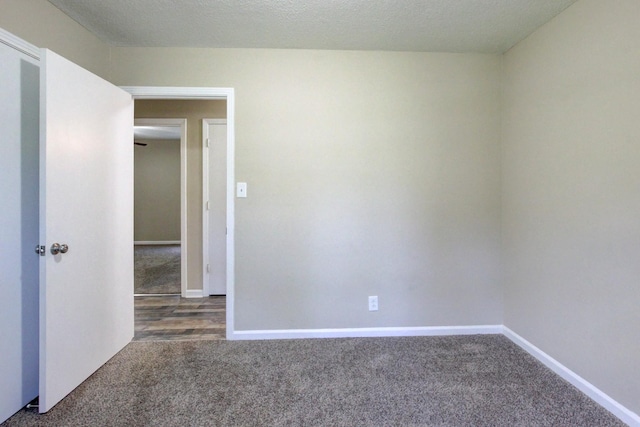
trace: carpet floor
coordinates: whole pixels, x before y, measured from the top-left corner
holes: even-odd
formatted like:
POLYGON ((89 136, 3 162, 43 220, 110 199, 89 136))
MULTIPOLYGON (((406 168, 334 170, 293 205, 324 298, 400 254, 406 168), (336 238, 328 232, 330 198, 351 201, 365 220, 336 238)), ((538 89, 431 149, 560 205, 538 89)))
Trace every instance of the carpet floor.
POLYGON ((181 249, 180 245, 134 245, 134 294, 180 294, 181 290, 181 249))
POLYGON ((622 426, 616 418, 501 335, 475 336, 331 339, 262 341, 133 342, 48 413, 42 416, 28 410, 22 410, 7 421, 7 426, 308 426, 622 426))

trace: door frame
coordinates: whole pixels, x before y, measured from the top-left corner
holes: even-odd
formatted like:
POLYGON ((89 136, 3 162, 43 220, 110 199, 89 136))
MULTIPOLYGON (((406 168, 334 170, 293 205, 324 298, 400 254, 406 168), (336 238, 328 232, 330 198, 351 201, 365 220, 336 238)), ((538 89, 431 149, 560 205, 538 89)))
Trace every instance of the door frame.
POLYGON ((227 230, 226 247, 226 282, 227 286, 226 307, 226 338, 230 340, 234 339, 234 303, 235 269, 235 202, 234 198, 235 168, 235 92, 233 88, 193 87, 121 86, 122 89, 132 94, 133 99, 183 100, 226 100, 227 140, 227 192, 226 215, 227 230))
MULTIPOLYGON (((210 165, 208 160, 209 156, 209 149, 212 141, 206 142, 211 136, 209 133, 209 125, 214 124, 222 124, 227 125, 227 119, 213 118, 202 118, 202 150, 203 160, 202 164, 203 170, 202 190, 203 204, 203 217, 202 221, 203 231, 203 251, 202 255, 203 263, 202 273, 203 287, 203 296, 211 296, 209 284, 209 272, 207 269, 207 263, 209 262, 210 248, 209 222, 210 207, 206 204, 210 197, 209 190, 210 165)), ((227 139, 227 152, 229 148, 227 139)))
POLYGON ((134 126, 180 127, 180 229, 181 277, 181 297, 187 297, 187 250, 187 179, 187 119, 179 118, 134 118, 134 126))

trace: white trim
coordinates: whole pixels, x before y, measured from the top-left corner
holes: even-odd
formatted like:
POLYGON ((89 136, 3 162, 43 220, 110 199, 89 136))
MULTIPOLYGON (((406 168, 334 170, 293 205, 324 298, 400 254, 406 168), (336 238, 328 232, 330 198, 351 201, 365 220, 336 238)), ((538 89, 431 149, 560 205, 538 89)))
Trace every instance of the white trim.
POLYGON ((203 296, 202 290, 198 290, 188 289, 183 295, 184 298, 202 298, 203 296))
POLYGON ((234 196, 235 176, 235 97, 234 90, 232 88, 226 97, 227 103, 227 199, 227 255, 226 277, 227 281, 226 310, 226 322, 227 326, 226 335, 228 339, 233 336, 235 326, 234 319, 235 277, 235 200, 234 196))
POLYGON ((40 60, 40 49, 34 45, 31 44, 9 32, 1 28, 0 29, 0 42, 29 56, 37 60, 40 60))
POLYGON ((226 268, 227 284, 226 309, 226 331, 227 339, 232 339, 234 328, 235 263, 235 209, 233 191, 235 176, 235 92, 233 88, 183 87, 161 87, 123 86, 122 89, 132 94, 135 99, 219 99, 226 100, 226 105, 228 161, 227 172, 228 179, 227 186, 227 264, 226 268))
POLYGON ((121 86, 122 89, 132 94, 135 99, 212 99, 229 100, 229 98, 234 96, 234 88, 219 88, 197 87, 143 87, 121 86))
POLYGON ((394 327, 360 328, 316 329, 263 330, 255 330, 233 331, 233 337, 226 337, 231 340, 257 340, 280 339, 323 338, 343 338, 366 337, 393 337, 426 336, 465 335, 494 334, 501 334, 503 330, 502 325, 479 325, 475 326, 447 326, 425 327, 394 327))
MULTIPOLYGON (((210 295, 209 282, 209 273, 207 266, 209 259, 209 250, 210 246, 209 237, 209 210, 207 204, 209 197, 209 151, 210 145, 205 142, 210 138, 209 131, 209 125, 214 124, 227 125, 227 120, 218 118, 202 118, 202 163, 203 171, 202 192, 202 218, 203 236, 202 257, 203 261, 202 265, 203 295, 210 295)), ((227 153, 226 165, 227 172, 231 163, 230 157, 227 153)), ((229 187, 228 182, 233 182, 233 177, 227 173, 227 188, 229 187)), ((227 138, 227 152, 229 154, 229 138, 227 138)))
POLYGON ((134 245, 172 245, 181 244, 181 241, 177 240, 179 241, 134 241, 134 245))
POLYGON ((577 374, 504 325, 503 330, 503 334, 513 342, 541 362, 558 375, 570 383, 578 389, 621 420, 631 426, 640 427, 640 416, 639 416, 616 401, 599 389, 577 374))
POLYGON ((134 126, 155 126, 180 127, 181 138, 180 139, 180 218, 181 240, 178 242, 181 246, 181 296, 186 297, 188 282, 187 265, 187 260, 188 256, 187 251, 187 119, 181 118, 140 118, 134 120, 134 126))

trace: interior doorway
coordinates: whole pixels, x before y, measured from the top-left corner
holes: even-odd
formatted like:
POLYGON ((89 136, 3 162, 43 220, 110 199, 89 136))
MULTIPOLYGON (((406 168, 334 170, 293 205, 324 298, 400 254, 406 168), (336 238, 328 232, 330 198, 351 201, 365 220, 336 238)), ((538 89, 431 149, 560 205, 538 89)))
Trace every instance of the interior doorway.
POLYGON ((186 219, 186 119, 148 118, 135 120, 134 127, 134 296, 149 296, 186 295, 187 284, 186 219))
MULTIPOLYGON (((123 87, 134 96, 136 107, 136 117, 187 117, 188 121, 187 141, 189 170, 187 175, 189 194, 187 203, 189 207, 187 219, 189 236, 186 251, 189 259, 187 269, 187 288, 178 303, 165 306, 167 313, 153 313, 156 309, 150 306, 144 307, 144 315, 149 314, 154 330, 164 323, 172 329, 167 339, 190 339, 185 335, 194 335, 192 339, 213 339, 217 332, 221 338, 231 338, 233 329, 234 238, 234 202, 232 190, 234 186, 234 90, 229 88, 186 88, 164 87, 123 87), (198 186, 202 183, 200 150, 202 122, 205 117, 227 118, 226 145, 226 178, 227 196, 223 203, 226 226, 226 241, 224 269, 227 288, 227 296, 210 297, 203 288, 202 275, 202 219, 200 215, 203 203, 198 186), (194 116, 194 107, 199 104, 215 104, 214 111, 198 117, 194 116), (139 106, 141 113, 144 105, 144 115, 138 115, 139 106), (184 329, 184 333, 177 334, 179 329, 184 329)), ((142 309, 136 300, 136 340, 138 340, 138 308, 142 309)))

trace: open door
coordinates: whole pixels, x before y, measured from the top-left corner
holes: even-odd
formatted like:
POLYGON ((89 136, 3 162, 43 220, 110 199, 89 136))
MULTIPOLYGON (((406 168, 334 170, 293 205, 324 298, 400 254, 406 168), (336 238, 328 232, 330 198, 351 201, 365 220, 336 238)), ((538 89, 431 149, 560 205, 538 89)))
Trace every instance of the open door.
POLYGON ((40 240, 41 248, 40 269, 40 341, 39 404, 40 412, 46 412, 125 346, 134 336, 133 285, 133 103, 131 95, 50 51, 43 49, 41 53, 40 90, 40 240))
POLYGON ((226 287, 227 243, 227 123, 226 119, 203 119, 203 237, 203 279, 205 295, 227 295, 226 287))

